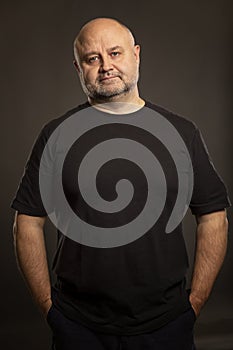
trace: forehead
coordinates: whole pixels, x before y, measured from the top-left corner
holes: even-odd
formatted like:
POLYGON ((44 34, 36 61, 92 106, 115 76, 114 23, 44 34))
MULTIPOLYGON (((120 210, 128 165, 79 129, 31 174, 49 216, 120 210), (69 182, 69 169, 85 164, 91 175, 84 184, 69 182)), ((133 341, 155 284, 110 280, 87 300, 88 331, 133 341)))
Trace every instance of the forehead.
POLYGON ((82 55, 92 51, 98 52, 104 50, 108 50, 114 47, 120 47, 126 49, 132 46, 132 41, 130 36, 128 32, 124 28, 118 27, 115 28, 111 27, 109 28, 103 27, 101 28, 91 28, 90 30, 86 30, 78 39, 76 43, 76 46, 80 55, 82 55))

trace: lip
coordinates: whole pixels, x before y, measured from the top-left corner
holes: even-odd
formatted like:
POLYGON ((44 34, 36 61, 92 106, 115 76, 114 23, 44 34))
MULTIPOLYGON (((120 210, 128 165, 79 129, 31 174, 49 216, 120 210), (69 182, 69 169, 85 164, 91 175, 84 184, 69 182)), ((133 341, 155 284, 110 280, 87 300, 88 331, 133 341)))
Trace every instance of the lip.
POLYGON ((109 80, 117 78, 117 76, 111 76, 107 77, 100 79, 101 82, 107 80, 109 80))

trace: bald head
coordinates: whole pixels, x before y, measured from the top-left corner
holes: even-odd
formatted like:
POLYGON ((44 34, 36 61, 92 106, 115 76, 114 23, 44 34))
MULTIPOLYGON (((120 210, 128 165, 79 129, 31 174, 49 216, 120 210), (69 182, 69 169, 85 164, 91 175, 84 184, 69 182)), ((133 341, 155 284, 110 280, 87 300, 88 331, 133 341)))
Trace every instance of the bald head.
POLYGON ((97 18, 90 21, 83 26, 80 31, 76 37, 74 41, 74 54, 77 64, 79 60, 80 51, 84 45, 91 41, 93 41, 101 35, 115 36, 115 35, 123 37, 127 41, 129 46, 133 47, 135 45, 135 41, 134 37, 132 33, 125 25, 114 19, 108 18, 97 18))
POLYGON ((140 49, 140 45, 135 45, 134 38, 130 30, 124 25, 114 19, 106 18, 97 18, 84 25, 78 34, 74 42, 75 65, 77 69, 81 84, 85 93, 92 104, 109 101, 133 101, 138 100, 138 92, 137 83, 139 75, 140 49))

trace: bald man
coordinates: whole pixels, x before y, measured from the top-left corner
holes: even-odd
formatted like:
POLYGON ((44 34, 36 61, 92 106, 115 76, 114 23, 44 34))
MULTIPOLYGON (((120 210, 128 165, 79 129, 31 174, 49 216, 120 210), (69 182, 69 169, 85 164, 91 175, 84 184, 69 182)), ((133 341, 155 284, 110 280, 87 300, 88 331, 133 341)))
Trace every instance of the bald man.
MULTIPOLYGON (((224 258, 227 242, 227 221, 225 208, 231 205, 225 187, 213 166, 199 131, 195 124, 141 98, 138 89, 140 46, 136 45, 132 34, 127 27, 115 20, 107 18, 98 18, 89 22, 81 29, 74 42, 74 63, 88 101, 46 125, 37 139, 26 167, 24 175, 12 205, 16 212, 14 227, 15 247, 19 265, 34 298, 53 332, 53 350, 191 350, 195 349, 193 334, 194 323, 209 295, 224 258), (188 265, 181 224, 168 235, 164 225, 168 220, 176 201, 177 174, 171 156, 153 136, 159 131, 154 119, 162 121, 162 126, 173 125, 185 142, 194 167, 194 187, 189 206, 197 221, 197 245, 191 291, 186 290, 185 276, 188 265), (47 172, 47 159, 54 159, 55 165, 64 163, 61 176, 57 169, 52 178, 53 186, 62 177, 63 190, 72 210, 68 218, 57 221, 58 241, 53 267, 57 277, 56 283, 51 288, 43 236, 45 220, 49 213, 39 187, 39 177, 45 173, 47 179, 51 177, 47 172), (164 166, 169 190, 166 206, 159 219, 145 233, 139 224, 122 236, 124 243, 116 243, 121 237, 121 230, 106 243, 100 236, 95 241, 87 242, 91 228, 104 228, 110 237, 112 229, 123 229, 142 212, 149 197, 148 187, 152 178, 152 187, 156 187, 154 202, 163 186, 157 179, 159 175, 151 173, 146 182, 140 167, 134 165, 136 157, 138 162, 146 165, 147 171, 151 171, 150 153, 139 157, 141 150, 137 144, 150 148, 164 166), (97 199, 87 205, 84 199, 93 197, 93 189, 91 184, 92 168, 79 177, 84 192, 77 192, 76 174, 82 172, 85 154, 96 144, 109 139, 118 141, 117 147, 110 143, 95 157, 86 159, 87 165, 114 151, 117 159, 105 158, 106 168, 96 173, 96 183, 105 205, 102 209, 96 208, 97 199), (119 210, 109 207, 116 199, 115 182, 122 177, 132 182, 135 189, 135 196, 119 210), (117 156, 120 150, 130 152, 125 139, 134 140, 132 159, 127 163, 123 156, 117 156), (73 237, 70 221, 74 211, 81 220, 73 237), (54 143, 49 149, 49 157, 44 159, 44 151, 52 138, 54 130, 58 130, 54 143), (61 158, 64 146, 64 140, 72 145, 68 156, 61 158), (69 130, 68 137, 60 141, 62 126, 69 130), (137 232, 138 236, 130 241, 125 241, 137 232), (81 232, 80 240, 75 236, 81 232), (79 135, 78 144, 74 138, 79 135)), ((158 203, 144 221, 146 225, 156 214, 158 203)), ((180 141, 178 135, 172 144, 171 151, 180 141)), ((126 184, 125 193, 129 193, 129 188, 126 184)), ((188 171, 183 163, 183 173, 188 171)), ((122 193, 119 185, 119 198, 122 193)), ((57 203, 63 200, 57 197, 57 203)))

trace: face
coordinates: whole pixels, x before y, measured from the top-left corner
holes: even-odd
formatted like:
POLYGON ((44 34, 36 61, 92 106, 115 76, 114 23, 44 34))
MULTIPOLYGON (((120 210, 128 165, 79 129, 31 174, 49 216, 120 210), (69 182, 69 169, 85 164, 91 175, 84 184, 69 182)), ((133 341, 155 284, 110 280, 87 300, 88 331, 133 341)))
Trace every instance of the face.
POLYGON ((139 55, 140 47, 134 44, 132 38, 127 30, 116 24, 106 25, 96 25, 88 29, 81 38, 77 45, 77 50, 79 58, 78 67, 80 80, 84 91, 90 99, 98 101, 112 101, 120 100, 121 96, 133 95, 137 92, 137 87, 139 64, 139 55))

